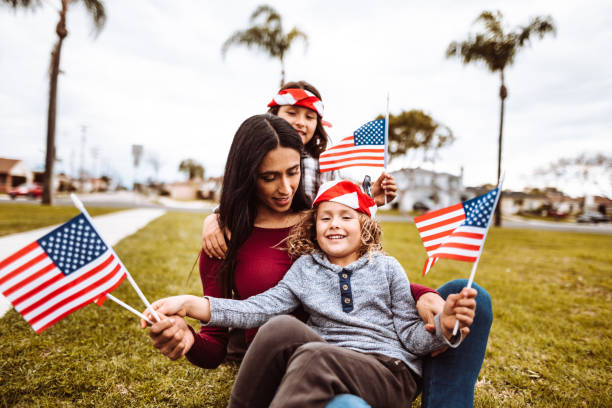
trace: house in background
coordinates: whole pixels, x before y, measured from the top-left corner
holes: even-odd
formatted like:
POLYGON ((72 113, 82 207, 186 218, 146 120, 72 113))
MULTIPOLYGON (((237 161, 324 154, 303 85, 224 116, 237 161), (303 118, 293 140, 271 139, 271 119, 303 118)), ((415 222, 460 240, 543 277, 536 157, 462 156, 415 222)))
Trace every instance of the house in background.
POLYGON ((458 203, 468 198, 464 195, 463 180, 463 175, 454 175, 447 173, 440 173, 420 168, 405 168, 391 173, 395 178, 398 189, 396 201, 396 206, 403 212, 407 212, 415 210, 430 210, 442 208, 458 203))
POLYGON ((7 193, 13 187, 26 183, 32 183, 34 176, 32 171, 20 160, 14 159, 0 158, 0 193, 7 193))

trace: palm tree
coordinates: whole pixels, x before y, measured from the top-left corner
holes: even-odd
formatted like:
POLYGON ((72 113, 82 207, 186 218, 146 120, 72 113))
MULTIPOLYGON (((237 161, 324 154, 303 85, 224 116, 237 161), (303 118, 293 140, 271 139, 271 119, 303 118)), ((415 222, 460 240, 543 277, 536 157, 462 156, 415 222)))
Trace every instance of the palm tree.
MULTIPOLYGON (((556 34, 556 29, 553 20, 550 16, 532 18, 528 25, 519 27, 513 31, 505 31, 502 22, 503 17, 500 11, 495 12, 483 11, 475 21, 484 24, 485 32, 469 36, 467 40, 460 42, 453 42, 449 44, 446 53, 447 58, 457 56, 465 64, 481 61, 485 63, 490 71, 500 73, 501 84, 499 94, 501 103, 498 150, 498 181, 501 175, 502 136, 504 113, 504 102, 507 96, 507 91, 504 80, 504 71, 506 67, 512 65, 518 51, 529 43, 530 37, 535 36, 541 39, 548 33, 556 34)), ((495 226, 501 226, 501 213, 500 208, 498 204, 495 215, 495 226)))
MULTIPOLYGON (((69 5, 76 1, 73 0, 61 0, 61 8, 59 11, 59 20, 56 27, 56 32, 58 39, 52 50, 49 71, 49 81, 50 79, 49 91, 46 153, 42 203, 51 205, 53 201, 53 176, 55 156, 56 101, 57 97, 57 89, 61 51, 63 42, 68 33, 66 26, 66 18, 69 5)), ((103 2, 99 0, 81 0, 87 10, 92 17, 96 33, 100 32, 106 20, 106 15, 103 2)), ((40 0, 0 0, 1 1, 8 4, 14 8, 28 8, 33 9, 41 5, 40 0)))
POLYGON ((284 33, 282 26, 282 20, 280 15, 275 9, 268 5, 260 5, 252 14, 250 18, 251 26, 245 30, 234 32, 224 43, 222 47, 222 55, 225 56, 229 48, 234 45, 243 45, 249 48, 254 47, 268 53, 270 57, 279 59, 281 64, 281 88, 285 83, 285 69, 284 60, 286 54, 296 39, 301 38, 307 46, 307 35, 294 27, 288 33, 284 33), (263 18, 263 22, 258 24, 255 23, 261 15, 263 18))

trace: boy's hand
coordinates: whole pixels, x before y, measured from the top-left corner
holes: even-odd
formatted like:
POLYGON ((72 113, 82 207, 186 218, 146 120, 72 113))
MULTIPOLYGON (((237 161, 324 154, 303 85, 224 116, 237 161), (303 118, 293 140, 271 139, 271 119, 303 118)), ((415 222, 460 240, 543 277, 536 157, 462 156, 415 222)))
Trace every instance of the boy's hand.
MULTIPOLYGON (((167 316, 176 315, 182 317, 186 316, 188 312, 187 305, 193 296, 187 295, 181 295, 157 300, 151 304, 151 307, 160 314, 167 316)), ((150 321, 156 321, 152 315, 151 311, 148 307, 143 313, 150 321)), ((141 328, 145 328, 147 324, 144 319, 141 319, 141 328)))
POLYGON ((442 332, 447 339, 450 339, 455 325, 455 321, 458 320, 462 335, 465 336, 469 331, 469 327, 473 322, 475 313, 476 303, 475 298, 477 294, 476 290, 472 288, 465 288, 458 294, 452 294, 447 297, 443 310, 440 316, 440 321, 442 332))
POLYGON ((380 176, 372 186, 372 194, 373 198, 378 206, 381 206, 385 204, 385 195, 386 197, 386 203, 390 202, 396 197, 397 193, 397 188, 394 177, 383 172, 380 176))
POLYGON ((445 303, 443 298, 434 292, 428 292, 421 295, 416 303, 417 311, 422 320, 424 321, 426 330, 431 333, 435 333, 435 323, 434 316, 442 312, 445 303))
MULTIPOLYGON (((202 247, 207 256, 212 257, 210 258, 224 259, 228 249, 225 238, 224 233, 220 228, 218 218, 218 214, 211 214, 206 217, 203 223, 202 236, 202 247)), ((226 230, 225 234, 229 240, 231 237, 231 233, 226 230)))

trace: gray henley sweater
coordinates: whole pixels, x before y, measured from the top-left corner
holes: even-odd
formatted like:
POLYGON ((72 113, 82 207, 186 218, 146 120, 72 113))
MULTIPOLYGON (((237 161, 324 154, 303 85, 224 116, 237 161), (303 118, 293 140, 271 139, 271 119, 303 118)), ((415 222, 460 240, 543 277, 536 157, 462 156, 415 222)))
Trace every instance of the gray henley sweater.
POLYGON ((462 342, 459 335, 448 341, 442 334, 438 315, 436 319, 436 335, 427 332, 418 314, 406 274, 396 259, 382 254, 366 255, 344 268, 329 262, 323 253, 318 252, 300 257, 276 286, 260 294, 241 301, 208 297, 210 302, 211 320, 207 325, 243 328, 251 328, 261 326, 273 316, 290 313, 301 304, 310 315, 307 324, 329 343, 365 353, 379 353, 401 360, 422 377, 422 365, 420 357, 444 346, 456 347, 462 342))

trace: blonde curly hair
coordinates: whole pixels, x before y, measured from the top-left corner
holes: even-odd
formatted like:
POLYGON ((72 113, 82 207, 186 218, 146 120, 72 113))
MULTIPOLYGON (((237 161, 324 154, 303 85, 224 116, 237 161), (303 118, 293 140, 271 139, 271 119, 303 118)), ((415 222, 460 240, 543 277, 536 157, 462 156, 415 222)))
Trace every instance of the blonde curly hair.
MULTIPOLYGON (((318 206, 314 208, 306 211, 300 222, 294 226, 289 235, 285 240, 287 250, 291 257, 295 258, 318 251, 322 251, 316 239, 316 219, 318 206)), ((359 256, 366 254, 383 253, 383 250, 381 241, 382 231, 377 221, 358 211, 358 218, 360 223, 361 241, 361 245, 359 249, 359 256)))

